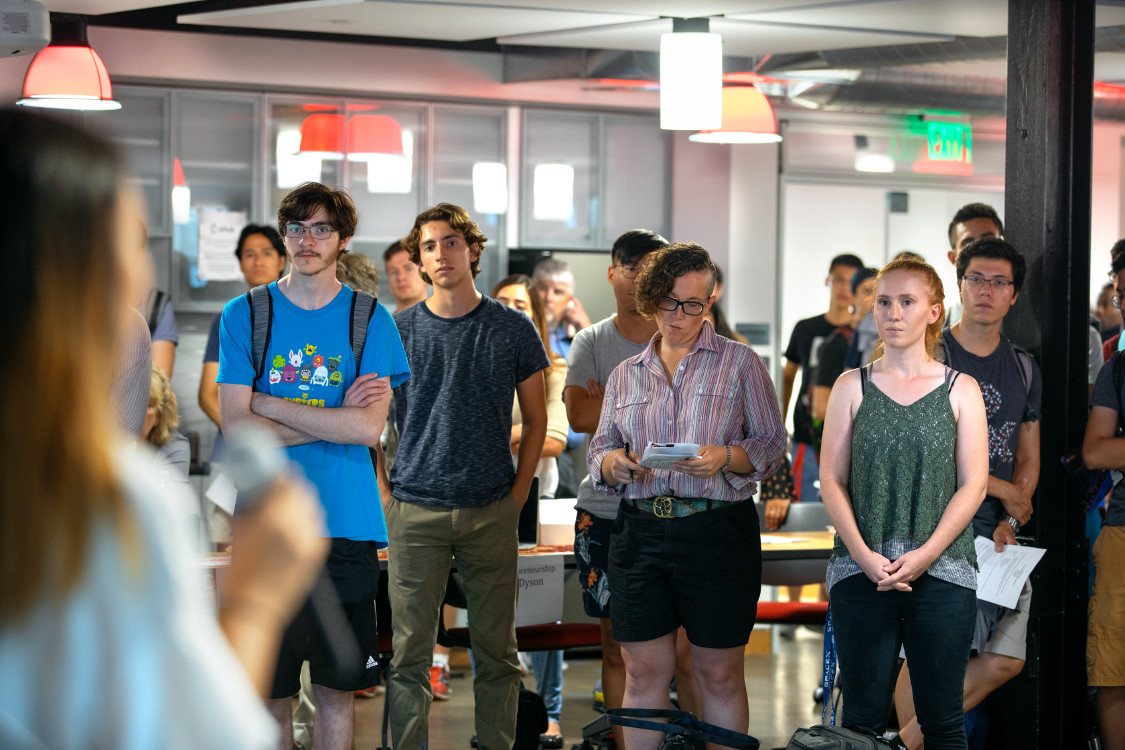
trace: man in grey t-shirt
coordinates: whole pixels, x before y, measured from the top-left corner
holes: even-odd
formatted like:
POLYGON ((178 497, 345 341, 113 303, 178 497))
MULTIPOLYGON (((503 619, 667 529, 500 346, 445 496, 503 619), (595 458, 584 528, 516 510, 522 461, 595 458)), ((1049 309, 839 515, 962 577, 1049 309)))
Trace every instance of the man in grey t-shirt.
POLYGON ((515 635, 517 580, 517 520, 538 464, 547 426, 544 370, 550 365, 541 341, 528 317, 480 294, 474 282, 486 238, 462 207, 443 203, 420 214, 404 244, 434 292, 430 298, 396 314, 395 319, 415 378, 395 390, 400 443, 390 477, 392 495, 386 506, 389 541, 389 595, 394 633, 389 715, 395 749, 416 750, 427 746, 431 662, 439 614, 453 555, 463 579, 475 665, 474 687, 476 732, 481 750, 508 750, 515 742, 516 712, 520 676, 515 635), (522 412, 522 434, 515 469, 512 465, 510 447, 513 394, 522 412))
MULTIPOLYGON (((636 229, 625 233, 615 241, 611 255, 612 262, 607 275, 616 299, 617 313, 582 330, 574 337, 569 354, 569 369, 563 397, 571 427, 576 431, 592 434, 597 430, 604 386, 613 370, 623 361, 643 351, 656 331, 655 323, 637 313, 634 298, 634 284, 640 265, 647 254, 669 243, 662 236, 648 230, 636 229)), ((605 708, 621 707, 625 681, 625 671, 619 644, 613 637, 609 619, 608 556, 611 528, 617 516, 620 499, 596 491, 588 475, 579 485, 574 547, 586 614, 600 620, 603 647, 602 680, 605 708)), ((690 645, 680 629, 677 638, 676 681, 681 709, 697 712, 700 707, 690 661, 690 645)))

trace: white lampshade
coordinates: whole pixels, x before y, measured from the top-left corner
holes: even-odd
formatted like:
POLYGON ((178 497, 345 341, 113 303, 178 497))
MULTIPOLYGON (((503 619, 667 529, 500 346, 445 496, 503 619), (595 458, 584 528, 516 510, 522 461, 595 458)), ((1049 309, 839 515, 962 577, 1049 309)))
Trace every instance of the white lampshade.
POLYGON ((660 53, 660 128, 668 130, 716 130, 722 127, 722 43, 720 34, 693 31, 662 34, 660 53))

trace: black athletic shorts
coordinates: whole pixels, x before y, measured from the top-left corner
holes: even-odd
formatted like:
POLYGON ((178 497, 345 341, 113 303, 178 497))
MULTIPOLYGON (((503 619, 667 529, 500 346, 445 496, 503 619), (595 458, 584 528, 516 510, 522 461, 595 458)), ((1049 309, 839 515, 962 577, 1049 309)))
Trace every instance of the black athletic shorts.
POLYGON ((612 530, 609 557, 610 616, 614 638, 621 642, 643 642, 662 637, 683 626, 692 645, 709 648, 728 648, 746 645, 753 627, 761 588, 761 542, 758 518, 754 503, 749 500, 680 518, 662 519, 623 502, 612 530))
POLYGON ((277 699, 294 696, 300 689, 300 672, 303 660, 309 661, 312 683, 343 691, 359 690, 379 684, 378 637, 375 603, 380 573, 376 542, 334 538, 326 565, 326 575, 341 602, 346 628, 356 639, 359 657, 356 663, 338 665, 328 644, 330 640, 312 606, 310 596, 283 634, 270 698, 277 699))

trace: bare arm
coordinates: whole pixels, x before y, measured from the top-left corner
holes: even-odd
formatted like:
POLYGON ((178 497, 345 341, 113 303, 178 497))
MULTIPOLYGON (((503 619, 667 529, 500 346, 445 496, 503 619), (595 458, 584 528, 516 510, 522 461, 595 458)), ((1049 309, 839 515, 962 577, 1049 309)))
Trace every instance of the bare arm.
POLYGON ((219 403, 219 390, 217 382, 218 362, 204 362, 200 378, 198 393, 198 402, 201 409, 212 422, 221 429, 221 423, 219 403))
POLYGON ((888 590, 893 586, 910 583, 924 573, 938 556, 948 548, 970 523, 985 496, 988 479, 988 435, 984 403, 977 382, 967 375, 961 375, 954 387, 951 399, 957 422, 956 457, 958 486, 933 533, 920 547, 897 558, 887 569, 891 576, 879 586, 880 590, 888 590))
POLYGON ((223 383, 218 385, 221 424, 226 425, 227 431, 237 431, 240 425, 253 425, 271 431, 284 446, 300 445, 314 442, 315 438, 285 425, 254 413, 251 409, 252 390, 249 386, 223 383))
POLYGON ((1087 467, 1094 469, 1118 469, 1125 468, 1125 438, 1116 437, 1119 417, 1117 410, 1107 407, 1095 405, 1090 410, 1082 448, 1083 460, 1087 467))
MULTIPOLYGON (((565 449, 565 442, 553 437, 547 436, 544 441, 541 453, 541 458, 555 458, 561 455, 565 449)), ((522 425, 516 424, 512 427, 511 446, 512 451, 518 454, 518 452, 522 437, 522 425)))
POLYGON ((1015 518, 1021 525, 1027 523, 1033 513, 1032 498, 1038 484, 1040 464, 1040 426, 1038 421, 1022 423, 1019 430, 1012 477, 1010 482, 990 476, 988 480, 987 494, 1000 499, 1007 514, 1015 518))
POLYGON ((517 457, 516 475, 512 488, 512 493, 519 508, 526 502, 528 492, 539 462, 547 429, 547 418, 546 399, 543 378, 543 371, 539 371, 517 384, 516 393, 522 417, 522 436, 517 457))
POLYGON ((152 363, 158 367, 168 378, 172 377, 176 354, 176 345, 170 341, 162 340, 153 340, 151 349, 152 363))
POLYGON ((781 406, 781 412, 783 424, 787 417, 794 384, 800 366, 796 363, 787 359, 784 366, 782 373, 781 406))
POLYGON ((592 434, 597 431, 602 405, 602 393, 600 387, 596 396, 591 394, 589 387, 585 388, 580 386, 570 385, 563 391, 563 399, 566 409, 567 418, 572 428, 578 432, 592 434))
MULTIPOLYGON (((335 408, 315 408, 258 392, 252 395, 251 408, 254 413, 317 439, 339 444, 352 444, 373 447, 379 443, 389 408, 389 398, 379 399, 366 406, 343 406, 335 408)), ((389 386, 389 376, 376 379, 389 386)), ((373 373, 361 377, 374 377, 373 373)))

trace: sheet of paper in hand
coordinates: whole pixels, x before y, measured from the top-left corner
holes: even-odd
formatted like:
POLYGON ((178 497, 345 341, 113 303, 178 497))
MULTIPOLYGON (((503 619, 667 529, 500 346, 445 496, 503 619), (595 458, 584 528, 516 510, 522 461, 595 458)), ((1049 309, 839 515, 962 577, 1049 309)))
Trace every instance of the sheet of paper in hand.
POLYGON ((655 443, 649 442, 639 463, 648 468, 670 469, 678 461, 692 458, 698 455, 700 446, 693 443, 655 443))

